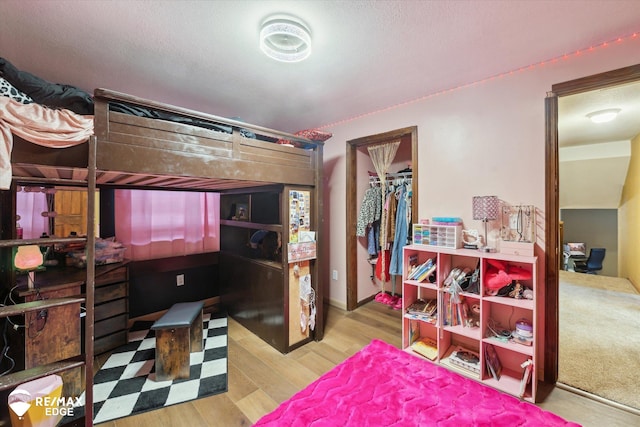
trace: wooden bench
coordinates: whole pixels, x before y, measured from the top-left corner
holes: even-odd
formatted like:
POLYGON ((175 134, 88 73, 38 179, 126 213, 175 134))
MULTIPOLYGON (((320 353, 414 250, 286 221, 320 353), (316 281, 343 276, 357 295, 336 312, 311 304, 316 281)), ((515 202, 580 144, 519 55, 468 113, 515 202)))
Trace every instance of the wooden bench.
POLYGON ((159 319, 150 328, 155 331, 156 344, 155 365, 156 381, 163 381, 190 377, 190 353, 203 350, 203 302, 186 302, 175 304, 159 319))

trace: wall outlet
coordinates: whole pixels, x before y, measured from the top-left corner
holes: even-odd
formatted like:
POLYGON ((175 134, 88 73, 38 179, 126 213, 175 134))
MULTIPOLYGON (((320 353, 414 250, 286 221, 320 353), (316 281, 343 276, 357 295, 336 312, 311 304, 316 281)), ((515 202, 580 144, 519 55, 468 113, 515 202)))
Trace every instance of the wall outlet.
POLYGON ((338 279, 338 272, 337 270, 333 270, 332 273, 332 280, 337 281, 338 279))
POLYGON ((184 281, 184 274, 178 274, 176 277, 176 285, 179 286, 183 286, 185 284, 184 281))

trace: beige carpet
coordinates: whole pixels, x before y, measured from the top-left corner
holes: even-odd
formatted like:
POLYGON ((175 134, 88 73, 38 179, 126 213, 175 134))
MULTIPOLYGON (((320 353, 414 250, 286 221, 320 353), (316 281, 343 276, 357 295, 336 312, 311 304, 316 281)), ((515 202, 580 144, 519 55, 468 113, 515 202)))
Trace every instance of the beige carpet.
POLYGON ((560 275, 559 306, 560 325, 559 330, 559 382, 563 383, 613 401, 640 409, 640 303, 640 296, 628 280, 615 278, 561 271, 560 275))

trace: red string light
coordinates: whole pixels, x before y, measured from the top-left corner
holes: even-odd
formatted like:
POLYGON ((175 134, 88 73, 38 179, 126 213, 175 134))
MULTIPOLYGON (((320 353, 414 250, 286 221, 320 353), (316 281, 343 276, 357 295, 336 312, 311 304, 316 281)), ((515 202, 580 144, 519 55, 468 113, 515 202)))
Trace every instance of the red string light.
MULTIPOLYGON (((501 78, 515 73, 533 69, 544 66, 548 63, 556 63, 559 59, 568 60, 573 55, 566 53, 561 55, 545 60, 512 70, 494 75, 468 83, 463 84, 422 96, 373 111, 354 116, 318 127, 317 129, 325 129, 342 124, 351 122, 383 112, 392 110, 415 103, 447 93, 455 91, 490 81, 496 78, 501 78)), ((635 32, 630 35, 609 40, 597 45, 593 45, 588 48, 579 49, 574 52, 573 56, 579 56, 586 52, 590 53, 595 51, 600 48, 606 48, 612 42, 620 43, 638 38, 638 33, 635 32)))

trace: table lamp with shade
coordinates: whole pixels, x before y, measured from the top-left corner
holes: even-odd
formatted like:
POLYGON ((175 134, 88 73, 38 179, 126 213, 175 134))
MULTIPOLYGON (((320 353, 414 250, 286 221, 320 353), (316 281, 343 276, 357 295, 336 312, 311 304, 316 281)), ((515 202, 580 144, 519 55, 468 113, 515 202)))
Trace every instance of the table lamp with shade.
POLYGON ((43 264, 44 258, 40 248, 38 245, 26 245, 22 246, 18 246, 14 258, 14 265, 18 270, 27 271, 28 276, 27 281, 28 289, 34 289, 35 274, 35 270, 43 264))
POLYGON ((491 252, 496 249, 491 247, 488 244, 487 222, 493 220, 497 220, 499 216, 499 198, 496 196, 473 196, 473 220, 481 220, 484 224, 484 229, 485 233, 484 238, 485 242, 481 249, 484 252, 491 252))

